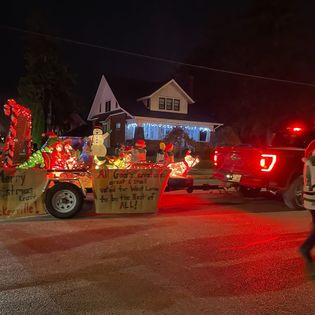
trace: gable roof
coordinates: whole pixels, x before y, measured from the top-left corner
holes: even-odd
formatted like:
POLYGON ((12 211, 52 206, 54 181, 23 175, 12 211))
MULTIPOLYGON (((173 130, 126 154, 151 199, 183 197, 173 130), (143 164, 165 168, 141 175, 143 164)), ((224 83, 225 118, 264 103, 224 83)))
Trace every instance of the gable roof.
POLYGON ((192 121, 209 122, 213 122, 213 120, 204 110, 205 106, 200 107, 198 103, 197 104, 189 108, 189 114, 184 114, 176 112, 170 112, 151 111, 147 108, 145 106, 141 100, 149 97, 153 95, 166 85, 173 83, 179 87, 179 89, 183 91, 192 102, 194 102, 190 96, 185 92, 175 80, 169 80, 165 82, 156 82, 152 81, 131 79, 111 76, 106 75, 106 79, 120 107, 117 111, 100 114, 88 118, 91 120, 96 119, 100 119, 104 120, 114 114, 122 113, 124 112, 133 116, 140 116, 165 119, 170 119, 192 121), (147 95, 146 97, 138 98, 142 95, 147 95))
POLYGON ((165 87, 170 84, 174 84, 187 99, 189 104, 195 103, 194 101, 181 87, 174 79, 171 79, 171 80, 167 82, 155 91, 149 95, 147 96, 142 97, 137 99, 137 101, 140 101, 145 99, 150 98, 156 94, 160 91, 165 87))

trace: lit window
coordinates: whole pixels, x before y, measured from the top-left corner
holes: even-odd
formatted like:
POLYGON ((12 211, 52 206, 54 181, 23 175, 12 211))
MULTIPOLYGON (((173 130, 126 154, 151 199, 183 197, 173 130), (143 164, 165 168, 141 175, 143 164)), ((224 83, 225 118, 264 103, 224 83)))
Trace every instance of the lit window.
POLYGON ((159 98, 159 109, 165 109, 165 98, 159 98))
POLYGON ((118 122, 116 124, 116 129, 120 129, 121 128, 121 124, 122 123, 118 122))
POLYGON ((168 110, 172 110, 173 108, 173 99, 169 98, 167 98, 166 105, 166 109, 168 110))
POLYGON ((109 112, 111 109, 111 101, 106 101, 105 106, 105 112, 109 112))
POLYGON ((174 99, 174 111, 180 111, 180 100, 178 99, 174 99))

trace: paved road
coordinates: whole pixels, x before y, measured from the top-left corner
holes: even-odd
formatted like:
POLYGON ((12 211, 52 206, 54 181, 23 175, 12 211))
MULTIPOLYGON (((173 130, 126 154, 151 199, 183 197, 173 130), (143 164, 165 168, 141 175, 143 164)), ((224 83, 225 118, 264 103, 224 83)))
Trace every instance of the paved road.
POLYGON ((260 199, 243 201, 236 197, 227 198, 221 194, 210 192, 195 192, 191 194, 179 192, 165 193, 161 201, 159 213, 155 215, 117 216, 94 216, 91 210, 93 203, 88 201, 80 217, 69 220, 60 220, 47 216, 36 219, 22 219, 0 223, 0 314, 220 314, 315 314, 315 284, 305 275, 303 263, 296 250, 307 234, 310 219, 306 211, 288 211, 280 201, 260 199))

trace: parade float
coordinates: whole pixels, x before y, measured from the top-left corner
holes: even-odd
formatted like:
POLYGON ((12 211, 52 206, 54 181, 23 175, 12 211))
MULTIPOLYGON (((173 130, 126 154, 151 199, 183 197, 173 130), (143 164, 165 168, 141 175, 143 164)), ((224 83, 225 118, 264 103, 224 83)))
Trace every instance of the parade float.
POLYGON ((167 185, 169 178, 186 178, 188 170, 200 161, 188 152, 183 161, 174 162, 173 145, 161 143, 155 163, 146 160, 146 146, 144 140, 137 140, 133 147, 121 146, 117 155, 113 156, 108 156, 104 141, 110 133, 103 134, 102 127, 95 125, 91 137, 61 137, 50 131, 42 136, 46 140, 38 150, 32 150, 31 127, 31 111, 12 100, 8 101, 4 106, 4 112, 10 119, 10 126, 1 158, 0 173, 0 218, 6 218, 31 216, 49 213, 58 218, 70 218, 80 211, 85 197, 89 191, 93 193, 96 213, 110 214, 127 213, 156 213, 159 200, 167 185))

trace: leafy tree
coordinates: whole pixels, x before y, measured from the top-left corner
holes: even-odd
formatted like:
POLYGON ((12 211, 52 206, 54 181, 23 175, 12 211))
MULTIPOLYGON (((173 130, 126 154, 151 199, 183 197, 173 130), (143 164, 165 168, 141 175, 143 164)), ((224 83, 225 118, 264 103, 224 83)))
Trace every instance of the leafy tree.
POLYGON ((171 143, 175 146, 174 147, 178 153, 179 156, 181 156, 186 152, 188 148, 193 149, 195 148, 196 144, 196 142, 188 136, 188 135, 183 129, 179 127, 176 127, 171 130, 163 140, 163 141, 167 143, 171 143))
MULTIPOLYGON (((73 109, 75 100, 74 92, 75 81, 67 66, 63 63, 60 44, 48 36, 35 35, 27 35, 26 40, 25 63, 26 75, 20 78, 18 87, 19 101, 32 109, 33 119, 33 133, 34 141, 38 143, 43 130, 53 130, 57 131, 62 128, 62 124, 65 118, 73 109)), ((49 32, 45 21, 44 12, 35 12, 28 21, 29 26, 33 31, 42 33, 49 32)))

